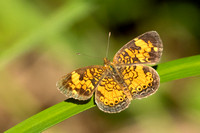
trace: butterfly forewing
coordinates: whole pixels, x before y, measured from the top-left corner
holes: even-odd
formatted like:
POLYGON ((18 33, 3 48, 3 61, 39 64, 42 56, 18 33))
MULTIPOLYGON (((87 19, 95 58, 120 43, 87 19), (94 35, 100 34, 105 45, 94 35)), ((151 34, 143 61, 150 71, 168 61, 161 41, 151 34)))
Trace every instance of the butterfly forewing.
POLYGON ((62 77, 57 83, 57 88, 68 98, 72 98, 80 100, 86 100, 90 98, 93 94, 98 83, 102 76, 104 72, 103 66, 96 65, 94 66, 90 66, 78 69, 62 77))
POLYGON ((163 47, 162 42, 160 38, 158 33, 155 31, 149 31, 151 32, 147 32, 137 37, 129 42, 120 49, 115 55, 113 59, 113 62, 116 64, 154 64, 158 62, 159 62, 162 53, 163 47))

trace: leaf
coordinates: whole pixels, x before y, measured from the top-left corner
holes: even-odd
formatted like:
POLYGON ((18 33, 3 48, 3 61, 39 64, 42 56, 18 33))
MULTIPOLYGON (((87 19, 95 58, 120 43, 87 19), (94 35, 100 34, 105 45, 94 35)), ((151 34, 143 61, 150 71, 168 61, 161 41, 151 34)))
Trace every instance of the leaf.
POLYGON ((11 133, 15 132, 26 133, 32 133, 40 132, 62 121, 74 115, 84 111, 95 106, 95 105, 92 97, 86 104, 82 103, 81 104, 75 101, 70 102, 64 101, 57 104, 35 115, 26 120, 14 127, 6 131, 5 133, 11 133), (77 103, 72 103, 75 102, 77 103))
MULTIPOLYGON (((68 101, 64 101, 53 106, 29 118, 10 129, 5 132, 7 133, 11 133, 18 132, 23 133, 40 132, 64 120, 74 115, 84 111, 97 105, 94 104, 93 97, 90 101, 84 104, 77 101, 73 102, 68 101)), ((158 65, 157 70, 160 76, 161 80, 161 82, 165 82, 178 79, 185 78, 187 77, 200 75, 200 55, 196 55, 198 56, 193 56, 180 59, 164 63, 158 65)))
POLYGON ((180 59, 164 63, 158 65, 157 71, 159 74, 161 78, 161 82, 165 82, 173 80, 180 79, 188 77, 200 75, 200 55, 196 55, 196 56, 187 57, 180 59))

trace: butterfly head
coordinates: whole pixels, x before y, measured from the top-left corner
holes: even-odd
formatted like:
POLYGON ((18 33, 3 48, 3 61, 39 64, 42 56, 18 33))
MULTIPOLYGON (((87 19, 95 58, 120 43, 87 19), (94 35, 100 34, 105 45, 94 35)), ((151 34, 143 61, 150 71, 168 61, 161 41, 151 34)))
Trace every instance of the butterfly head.
POLYGON ((111 63, 110 60, 108 60, 105 56, 104 61, 104 66, 109 65, 111 63))
POLYGON ((104 66, 106 69, 111 71, 115 71, 115 68, 113 63, 111 62, 109 62, 111 61, 106 58, 104 58, 104 66))

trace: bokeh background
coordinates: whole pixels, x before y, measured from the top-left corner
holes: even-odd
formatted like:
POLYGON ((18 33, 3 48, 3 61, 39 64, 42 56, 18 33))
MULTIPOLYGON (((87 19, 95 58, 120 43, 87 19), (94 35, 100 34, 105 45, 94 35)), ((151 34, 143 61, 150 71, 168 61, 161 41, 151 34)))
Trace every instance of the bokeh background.
MULTIPOLYGON (((1 0, 0 3, 0 133, 22 121, 39 112, 66 99, 55 87, 56 82, 61 76, 78 68, 85 66, 98 64, 102 66, 106 52, 108 32, 112 32, 110 41, 109 58, 111 61, 115 53, 127 42, 137 36, 147 31, 156 30, 160 35, 163 41, 164 49, 161 63, 181 58, 199 54, 200 52, 200 3, 193 0, 184 1, 158 0, 55 0, 1 0), (75 54, 80 53, 80 55, 75 54)), ((102 112, 96 107, 88 110, 70 118, 45 131, 47 133, 66 133, 71 132, 94 133, 120 133, 124 132, 129 133, 153 133, 157 132, 162 133, 200 133, 200 77, 198 76, 164 83, 162 83, 156 94, 145 99, 139 100, 134 100, 128 109, 119 114, 106 114, 102 112)))

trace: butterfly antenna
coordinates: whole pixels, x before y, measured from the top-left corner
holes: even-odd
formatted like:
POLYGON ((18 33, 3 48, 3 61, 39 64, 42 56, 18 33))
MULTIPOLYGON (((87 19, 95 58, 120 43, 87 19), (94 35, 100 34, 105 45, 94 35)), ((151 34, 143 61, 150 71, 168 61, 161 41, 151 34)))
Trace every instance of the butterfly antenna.
POLYGON ((108 53, 109 49, 110 41, 111 32, 109 32, 108 37, 108 43, 106 53, 106 59, 108 57, 108 53))
POLYGON ((94 58, 103 59, 101 57, 88 55, 88 54, 81 53, 77 53, 75 54, 80 56, 81 55, 88 57, 94 58))

